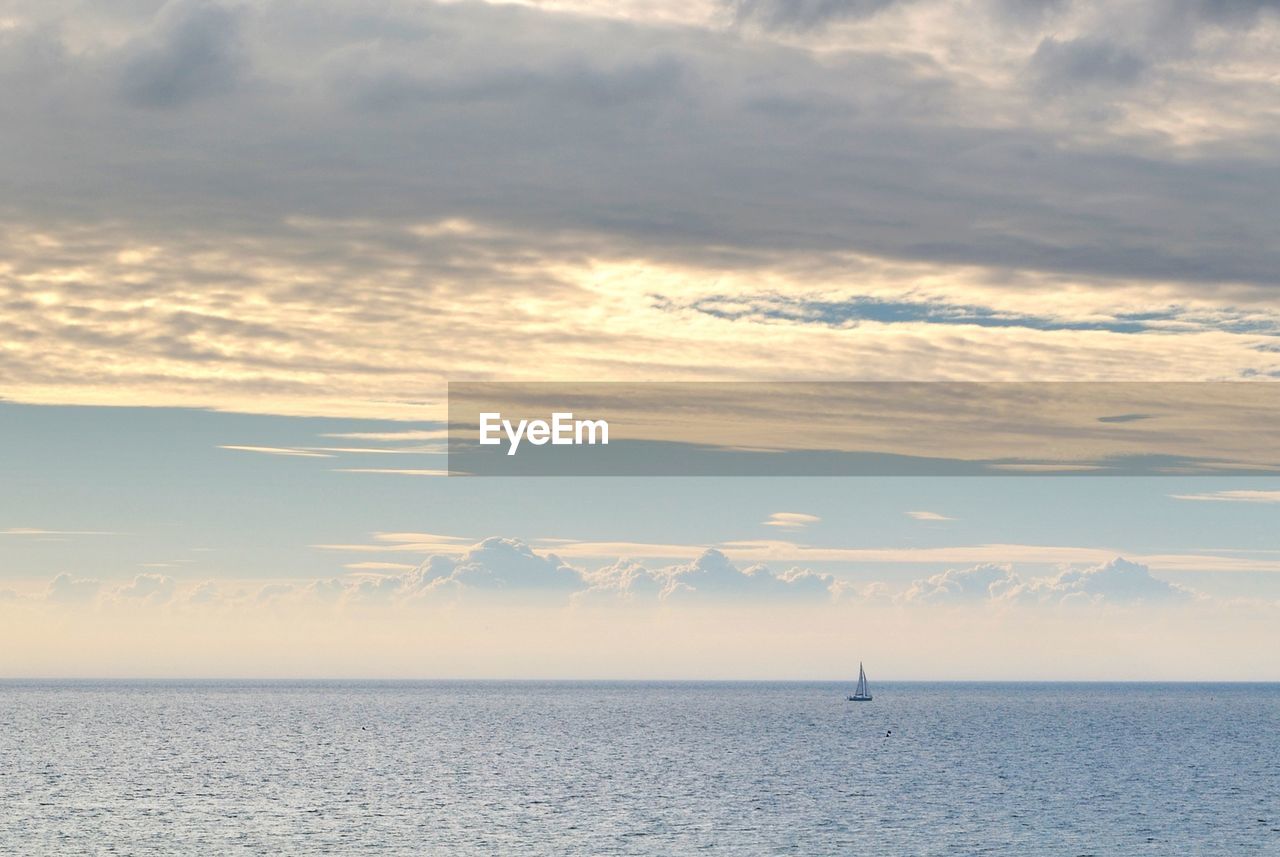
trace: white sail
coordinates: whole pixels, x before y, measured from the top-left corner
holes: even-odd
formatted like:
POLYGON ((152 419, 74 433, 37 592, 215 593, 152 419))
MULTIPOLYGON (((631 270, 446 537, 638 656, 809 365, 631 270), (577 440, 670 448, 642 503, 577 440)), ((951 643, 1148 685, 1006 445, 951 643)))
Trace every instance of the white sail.
POLYGON ((851 701, 870 701, 872 698, 868 688, 867 681, 863 665, 860 661, 859 670, 859 677, 855 691, 852 696, 846 697, 851 701))

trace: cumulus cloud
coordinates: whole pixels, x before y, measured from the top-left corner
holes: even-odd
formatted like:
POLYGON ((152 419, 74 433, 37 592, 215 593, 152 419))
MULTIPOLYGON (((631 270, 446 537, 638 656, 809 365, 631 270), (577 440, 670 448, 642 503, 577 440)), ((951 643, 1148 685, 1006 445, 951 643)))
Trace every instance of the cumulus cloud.
POLYGON ((794 566, 778 573, 763 564, 737 565, 721 550, 707 549, 688 562, 653 567, 630 558, 592 570, 572 567, 551 553, 538 553, 519 540, 491 537, 457 555, 433 555, 408 571, 265 582, 255 590, 227 592, 224 581, 207 581, 183 587, 168 576, 147 572, 113 588, 97 580, 61 573, 41 592, 10 594, 7 599, 32 603, 121 605, 135 603, 180 610, 218 606, 301 608, 310 605, 390 607, 454 602, 461 597, 480 605, 492 596, 513 595, 540 604, 622 604, 639 607, 675 604, 721 605, 854 603, 867 607, 892 605, 1001 605, 1026 608, 1077 605, 1159 606, 1205 600, 1206 596, 1153 575, 1147 565, 1119 557, 1092 565, 1066 568, 1044 577, 1019 574, 1009 564, 986 563, 951 569, 912 581, 904 590, 883 581, 850 578, 794 566))
POLYGON ((982 564, 968 568, 948 570, 923 580, 914 581, 904 594, 904 600, 925 603, 971 603, 1003 598, 1015 587, 1020 584, 1020 580, 1008 565, 982 564))
POLYGON ((667 588, 668 582, 667 576, 653 572, 637 561, 630 559, 619 559, 618 561, 595 572, 588 577, 590 588, 586 594, 590 596, 615 596, 629 601, 652 600, 660 598, 667 588))
POLYGON ((1118 557, 1107 562, 1081 569, 1066 569, 1052 576, 1023 579, 1008 565, 985 564, 963 569, 950 570, 912 583, 902 596, 903 601, 936 604, 976 604, 993 602, 1052 605, 1089 604, 1159 604, 1183 601, 1195 596, 1190 589, 1153 577, 1148 566, 1118 557))
POLYGON ((1187 600, 1194 595, 1187 588, 1153 577, 1147 566, 1117 557, 1109 562, 1080 570, 1066 570, 1053 577, 1032 580, 1009 591, 1009 598, 1046 603, 1167 603, 1187 600))
POLYGON ((94 579, 76 577, 69 573, 64 572, 57 575, 50 583, 44 596, 47 601, 66 604, 78 604, 91 602, 97 596, 102 587, 101 581, 94 579))
POLYGON ((583 579, 577 570, 564 564, 555 554, 538 555, 525 543, 513 539, 487 538, 460 557, 444 580, 467 587, 486 589, 570 591, 583 587, 583 579))
POLYGON ((127 600, 132 599, 142 600, 152 603, 162 603, 171 599, 175 590, 175 584, 174 579, 166 575, 155 573, 145 573, 136 575, 132 582, 115 589, 113 594, 118 598, 127 600))
POLYGON ((222 592, 218 584, 211 580, 198 583, 187 595, 187 601, 194 605, 205 605, 217 603, 222 597, 222 592))
POLYGON ((403 571, 395 571, 399 564, 377 563, 362 564, 376 567, 378 571, 361 569, 350 575, 289 583, 282 582, 267 584, 258 593, 257 600, 262 603, 307 600, 353 604, 391 604, 448 597, 467 592, 486 594, 512 593, 535 597, 541 594, 565 596, 583 589, 587 586, 581 571, 566 564, 553 553, 538 554, 520 540, 493 537, 481 541, 457 555, 434 554, 418 565, 403 571))
POLYGON ((621 561, 590 576, 591 595, 615 595, 634 600, 642 596, 655 596, 661 600, 680 601, 697 600, 702 601, 758 599, 787 600, 830 600, 841 592, 842 588, 834 576, 796 567, 777 574, 761 563, 740 570, 720 550, 708 549, 691 562, 650 570, 632 561, 621 561))
POLYGON ((672 598, 701 597, 768 597, 823 598, 829 596, 835 578, 805 570, 793 569, 776 575, 762 563, 739 570, 719 550, 708 550, 690 564, 667 569, 668 584, 663 597, 672 598))
POLYGON ((286 583, 269 583, 262 586, 258 591, 255 597, 256 604, 269 604, 277 602, 297 593, 299 589, 297 585, 286 583))

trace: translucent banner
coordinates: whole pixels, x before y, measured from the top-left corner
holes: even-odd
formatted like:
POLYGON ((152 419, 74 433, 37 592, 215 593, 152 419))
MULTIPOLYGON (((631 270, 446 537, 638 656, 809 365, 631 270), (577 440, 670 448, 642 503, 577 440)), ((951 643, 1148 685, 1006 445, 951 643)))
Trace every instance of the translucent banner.
POLYGON ((452 476, 757 476, 1280 475, 1280 383, 901 383, 897 382, 797 383, 556 383, 465 382, 449 385, 449 469, 452 476))

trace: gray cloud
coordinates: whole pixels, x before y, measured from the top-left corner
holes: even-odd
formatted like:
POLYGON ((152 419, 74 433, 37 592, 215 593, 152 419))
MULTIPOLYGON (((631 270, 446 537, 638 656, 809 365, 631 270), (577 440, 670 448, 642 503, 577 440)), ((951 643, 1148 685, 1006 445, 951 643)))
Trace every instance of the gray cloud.
POLYGON ((536 367, 569 374, 600 358, 618 375, 840 374, 855 363, 876 378, 1021 369, 1041 377, 1063 372, 1132 373, 1139 353, 1154 376, 1259 377, 1279 371, 1263 337, 1275 333, 1280 237, 1273 208, 1280 195, 1280 96, 1268 82, 1270 4, 1127 3, 985 1, 970 6, 915 0, 904 10, 867 2, 753 0, 732 6, 751 26, 677 24, 486 3, 179 0, 100 4, 84 0, 7 0, 0 36, 0 336, 0 368, 15 398, 91 397, 97 390, 148 403, 342 409, 358 389, 368 402, 416 401, 444 376, 492 372, 495 336, 512 340, 536 367), (635 275, 598 279, 589 268, 621 262, 635 275), (741 297, 748 314, 724 313, 719 294, 741 297), (887 348, 879 330, 842 330, 902 323, 887 348), (905 267, 869 290, 873 268, 905 267), (663 297, 631 301, 627 289, 663 297), (615 360, 620 338, 634 347, 615 360))
POLYGON ((1145 70, 1147 63, 1141 56, 1104 38, 1086 37, 1062 41, 1049 36, 1040 43, 1030 61, 1030 69, 1040 89, 1049 93, 1070 92, 1084 87, 1105 86, 1127 86, 1136 83, 1145 70))
POLYGON ((549 68, 506 64, 455 75, 430 74, 409 62, 389 62, 376 51, 343 54, 341 63, 331 64, 326 70, 335 92, 354 108, 383 110, 423 108, 442 103, 462 105, 544 102, 556 109, 575 108, 590 111, 622 111, 634 108, 639 103, 679 95, 686 67, 676 59, 661 55, 621 65, 607 65, 587 58, 555 60, 549 68))
POLYGON ((1256 25, 1264 13, 1274 13, 1280 10, 1280 3, 1275 0, 1184 0, 1184 5, 1197 19, 1237 28, 1250 28, 1256 25))
POLYGON ((133 105, 152 108, 174 108, 208 96, 230 92, 244 75, 248 60, 240 41, 240 9, 212 0, 171 0, 157 13, 149 30, 126 45, 118 58, 121 93, 133 105))
POLYGON ((902 0, 724 0, 738 22, 751 22, 773 31, 806 31, 820 28, 833 21, 866 18, 902 0))
MULTIPOLYGON (((1140 278, 1274 283, 1280 264, 1269 205, 1280 189, 1276 159, 1262 148, 1204 146, 1173 156, 1125 129, 1093 128, 1087 148, 1073 145, 1051 115, 1028 103, 1019 123, 972 121, 1019 93, 976 90, 973 77, 916 54, 852 51, 824 56, 719 32, 560 16, 513 6, 392 2, 359 17, 343 4, 265 2, 250 16, 208 0, 167 5, 153 17, 113 18, 113 27, 137 32, 126 44, 127 94, 133 103, 174 107, 202 101, 200 111, 123 112, 100 83, 108 47, 73 48, 56 11, 6 37, 29 46, 8 70, 2 108, 22 140, 2 180, 10 209, 37 216, 130 222, 139 234, 278 231, 291 215, 381 219, 390 223, 458 216, 550 234, 571 230, 605 236, 622 252, 747 264, 756 253, 864 252, 904 258, 1140 278), (11 81, 32 79, 51 60, 63 66, 38 96, 11 81)), ((1034 69, 1045 85, 1109 83, 1140 90, 1150 60, 1094 34, 1066 40, 1041 37, 1034 69)), ((829 8, 800 5, 802 20, 829 8)), ((1215 85, 1208 65, 1195 85, 1215 85)))

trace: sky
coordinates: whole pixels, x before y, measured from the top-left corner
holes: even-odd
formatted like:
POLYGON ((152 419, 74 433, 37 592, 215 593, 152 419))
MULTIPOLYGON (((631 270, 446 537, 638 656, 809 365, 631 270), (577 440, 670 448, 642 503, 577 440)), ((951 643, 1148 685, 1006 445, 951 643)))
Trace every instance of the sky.
POLYGON ((1280 376, 1277 4, 1265 0, 1090 3, 1067 0, 719 0, 673 3, 218 0, 0 0, 0 640, 0 675, 321 675, 545 677, 843 677, 863 658, 874 675, 923 678, 1279 678, 1271 653, 1280 643, 1280 485, 1275 478, 444 478, 445 384, 474 380, 647 381, 1184 381, 1264 383, 1280 376))

